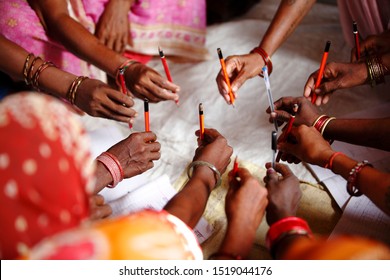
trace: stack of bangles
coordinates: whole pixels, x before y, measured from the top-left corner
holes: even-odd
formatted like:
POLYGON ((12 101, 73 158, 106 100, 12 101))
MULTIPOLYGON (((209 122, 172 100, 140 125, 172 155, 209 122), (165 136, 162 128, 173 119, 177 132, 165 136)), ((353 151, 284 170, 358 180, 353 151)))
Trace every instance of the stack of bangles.
POLYGON ((121 88, 121 87, 120 77, 121 69, 123 74, 129 66, 138 61, 130 59, 122 63, 117 69, 116 73, 115 80, 119 88, 121 88))
POLYGON ((372 55, 367 58, 366 62, 368 74, 368 78, 371 85, 371 87, 373 87, 377 84, 384 83, 385 81, 385 74, 389 74, 389 70, 382 62, 382 60, 380 56, 376 55, 372 55))
POLYGON ((288 237, 295 236, 305 236, 312 239, 312 233, 306 221, 302 219, 297 217, 291 216, 292 217, 287 217, 280 220, 272 224, 269 229, 266 236, 266 245, 272 257, 276 259, 276 252, 277 248, 281 241, 288 237))
POLYGON ((26 85, 30 85, 31 84, 34 89, 38 91, 40 91, 39 86, 39 78, 43 71, 50 67, 55 67, 55 66, 52 62, 48 61, 44 61, 39 57, 35 57, 33 53, 29 53, 26 58, 25 61, 23 69, 23 74, 26 85), (42 61, 42 63, 37 67, 35 73, 34 70, 36 65, 38 61, 42 61))
POLYGON ((124 172, 121 165, 119 161, 115 156, 108 152, 103 152, 102 154, 98 156, 96 160, 102 163, 107 169, 110 173, 113 179, 112 183, 108 185, 108 187, 113 188, 120 182, 124 179, 124 172))
POLYGON ((368 166, 373 167, 367 160, 363 160, 362 162, 358 162, 351 170, 347 179, 347 184, 346 186, 348 194, 352 196, 361 196, 363 193, 358 190, 355 186, 356 185, 357 177, 359 173, 364 167, 368 166))
MULTIPOLYGON (((321 115, 313 122, 312 126, 323 135, 325 130, 327 126, 330 122, 331 121, 337 119, 334 117, 330 117, 326 115, 321 115)), ((330 144, 333 143, 333 140, 328 140, 330 144)))
MULTIPOLYGON (((270 76, 273 70, 273 65, 270 57, 264 49, 260 47, 256 47, 249 53, 255 53, 259 54, 262 58, 264 62, 267 67, 268 71, 268 73, 270 76)), ((262 73, 258 74, 262 77, 263 77, 263 74, 262 73)))

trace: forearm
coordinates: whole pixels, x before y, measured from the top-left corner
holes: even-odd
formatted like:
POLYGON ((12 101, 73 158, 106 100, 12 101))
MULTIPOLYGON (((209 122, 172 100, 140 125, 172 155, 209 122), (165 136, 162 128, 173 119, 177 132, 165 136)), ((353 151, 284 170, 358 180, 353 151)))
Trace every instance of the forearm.
POLYGON ((300 23, 304 17, 310 10, 316 0, 282 0, 282 1, 271 23, 261 41, 260 46, 271 56, 287 39, 292 33, 300 23))
POLYGON ((96 161, 95 159, 96 168, 95 177, 96 175, 96 180, 94 193, 96 194, 98 193, 108 185, 113 182, 113 179, 110 173, 106 167, 99 161, 96 161))
MULTIPOLYGON (((381 172, 369 166, 366 166, 358 173, 356 178, 355 187, 366 196, 383 211, 389 215, 390 215, 390 174, 381 172)), ((332 171, 340 175, 347 180, 350 174, 351 170, 355 167, 358 162, 346 156, 340 155, 334 158, 332 171)))
POLYGON ((211 190, 215 184, 214 173, 207 167, 196 167, 192 177, 186 184, 181 191, 176 194, 167 204, 163 209, 180 219, 190 227, 194 228, 202 216, 206 206, 211 190))
POLYGON ((382 119, 338 119, 330 121, 323 134, 326 139, 331 139, 349 143, 377 148, 388 151, 390 151, 390 118, 384 118, 382 119))

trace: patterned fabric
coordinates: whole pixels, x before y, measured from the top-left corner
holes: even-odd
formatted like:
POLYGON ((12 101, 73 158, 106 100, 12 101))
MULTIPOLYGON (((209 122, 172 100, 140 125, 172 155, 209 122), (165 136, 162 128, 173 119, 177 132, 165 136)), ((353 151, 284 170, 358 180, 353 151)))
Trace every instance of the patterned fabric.
POLYGON ((390 28, 390 9, 389 0, 338 0, 338 5, 340 13, 340 19, 345 39, 348 44, 352 47, 354 47, 354 39, 352 31, 352 26, 353 20, 357 22, 359 32, 361 39, 365 39, 368 35, 379 34, 390 28))
MULTIPOLYGON (((132 47, 128 46, 128 50, 141 54, 154 55, 158 55, 158 45, 163 49, 165 55, 172 55, 199 60, 203 60, 209 57, 208 51, 205 47, 206 27, 206 0, 138 0, 133 4, 129 13, 129 17, 131 34, 134 46, 132 47)), ((83 4, 76 7, 84 8, 86 16, 96 24, 104 10, 105 6, 109 0, 80 0, 83 4)), ((85 13, 80 10, 79 14, 85 13)))
MULTIPOLYGON (((172 0, 168 1, 154 0, 142 0, 135 2, 129 13, 130 27, 134 48, 127 47, 130 51, 146 55, 158 55, 158 45, 164 50, 165 55, 174 55, 195 60, 203 60, 209 57, 208 51, 205 47, 206 23, 206 15, 205 0, 172 0)), ((93 65, 89 64, 66 50, 63 45, 49 38, 46 33, 45 29, 37 15, 26 0, 14 0, 10 1, 0 0, 0 33, 10 40, 18 44, 29 52, 53 62, 58 67, 77 76, 87 76, 105 81, 104 73, 93 65)), ((108 0, 68 0, 69 14, 93 34, 96 24, 108 0)))
POLYGON ((0 255, 1 259, 13 259, 27 254, 30 248, 43 238, 64 230, 78 226, 89 214, 88 194, 92 191, 95 184, 94 167, 91 162, 88 138, 80 123, 71 111, 58 100, 50 96, 26 92, 5 97, 0 104, 0 210, 0 255))

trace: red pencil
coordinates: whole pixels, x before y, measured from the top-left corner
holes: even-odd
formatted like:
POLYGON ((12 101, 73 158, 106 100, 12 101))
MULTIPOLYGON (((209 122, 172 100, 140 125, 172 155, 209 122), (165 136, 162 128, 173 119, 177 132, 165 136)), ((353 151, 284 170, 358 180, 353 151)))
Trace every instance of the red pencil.
MULTIPOLYGON (((322 58, 315 86, 314 90, 315 88, 316 90, 319 86, 321 82, 323 76, 324 68, 325 68, 328 55, 330 47, 331 42, 327 40, 326 44, 322 58)), ((313 93, 312 91, 311 102, 314 104, 316 100, 317 96, 314 91, 313 93)))
POLYGON ((355 41, 356 55, 356 59, 359 60, 360 58, 360 48, 359 35, 356 21, 354 21, 353 24, 353 32, 355 41))
MULTIPOLYGON (((287 139, 289 135, 291 132, 292 127, 295 119, 295 116, 294 115, 290 115, 290 118, 288 122, 286 130, 283 133, 280 138, 279 142, 283 142, 287 141, 287 139)), ((282 155, 282 152, 279 151, 276 160, 276 162, 279 162, 282 155)))
POLYGON ((236 156, 234 162, 232 172, 233 177, 236 177, 238 170, 238 156, 236 156))
POLYGON ((199 116, 200 132, 200 139, 203 140, 204 136, 204 123, 203 106, 201 102, 199 105, 199 116))
MULTIPOLYGON (((126 71, 122 68, 120 68, 119 71, 119 77, 121 86, 121 90, 123 94, 127 95, 127 88, 125 82, 124 75, 124 71, 126 71)), ((130 129, 132 129, 132 127, 133 127, 131 123, 128 124, 130 129)))
MULTIPOLYGON (((168 65, 163 51, 159 46, 158 49, 161 61, 168 80, 168 81, 173 82, 168 65)), ((180 102, 177 100, 174 102, 177 104, 180 102)))
POLYGON ((230 102, 233 106, 234 108, 234 101, 235 101, 233 92, 232 91, 229 77, 226 70, 225 62, 223 57, 222 52, 220 48, 217 48, 217 50, 221 66, 224 76, 226 82, 228 86, 229 92, 230 102))
POLYGON ((145 127, 145 131, 148 132, 150 131, 149 114, 149 102, 147 98, 145 98, 144 101, 144 117, 145 127))

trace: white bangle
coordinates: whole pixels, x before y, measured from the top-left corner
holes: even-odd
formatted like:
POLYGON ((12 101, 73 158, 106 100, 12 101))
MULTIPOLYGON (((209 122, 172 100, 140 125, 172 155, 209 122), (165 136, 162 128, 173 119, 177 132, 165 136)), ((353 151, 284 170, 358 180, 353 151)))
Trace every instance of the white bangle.
POLYGON ((216 183, 214 187, 214 188, 218 187, 221 183, 221 175, 217 168, 213 165, 207 162, 203 161, 193 161, 188 167, 187 172, 188 178, 190 178, 191 179, 193 171, 193 168, 197 166, 206 166, 210 168, 215 174, 216 178, 216 183))

